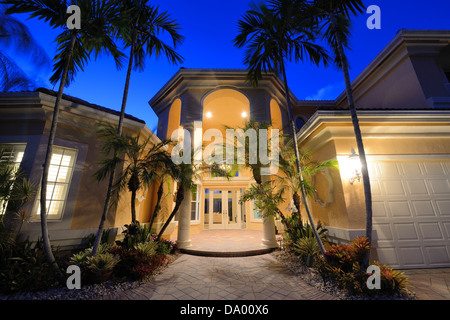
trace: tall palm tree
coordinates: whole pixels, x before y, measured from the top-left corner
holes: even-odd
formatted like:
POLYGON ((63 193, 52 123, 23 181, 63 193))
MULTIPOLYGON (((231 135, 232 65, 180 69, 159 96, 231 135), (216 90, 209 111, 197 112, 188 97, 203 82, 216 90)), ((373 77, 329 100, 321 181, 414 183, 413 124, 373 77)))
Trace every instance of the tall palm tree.
POLYGON ((34 65, 39 68, 50 66, 50 60, 45 51, 34 39, 26 25, 25 25, 15 18, 5 13, 8 5, 0 4, 0 44, 2 48, 0 51, 0 92, 6 92, 15 89, 23 89, 27 90, 34 83, 5 51, 8 47, 17 55, 26 57, 33 61, 34 65))
POLYGON ((84 66, 89 60, 92 52, 96 57, 103 52, 110 53, 114 58, 117 66, 121 67, 123 55, 118 49, 113 40, 115 36, 111 27, 111 21, 116 21, 118 7, 111 2, 103 0, 80 0, 75 3, 80 7, 82 25, 80 30, 76 29, 70 30, 66 29, 67 9, 72 3, 71 1, 43 0, 28 0, 18 1, 8 0, 4 3, 11 4, 6 13, 29 13, 31 17, 35 17, 45 20, 53 29, 62 28, 62 33, 57 36, 58 52, 54 59, 54 72, 50 79, 53 84, 60 83, 56 98, 43 169, 40 198, 41 225, 44 248, 48 261, 61 273, 53 255, 48 235, 47 218, 47 180, 58 121, 60 104, 63 95, 64 87, 70 84, 79 70, 83 71, 84 66))
MULTIPOLYGON (((147 4, 147 1, 141 0, 127 0, 120 3, 122 16, 128 20, 128 24, 125 28, 122 24, 118 27, 118 32, 126 47, 130 47, 130 52, 119 121, 117 129, 120 135, 122 132, 127 100, 132 69, 142 71, 145 69, 145 58, 153 56, 158 57, 164 54, 170 63, 175 64, 181 63, 184 59, 174 49, 183 42, 183 37, 178 32, 180 28, 175 20, 171 19, 167 12, 160 13, 158 7, 154 7, 147 4), (173 47, 165 43, 159 35, 167 32, 171 39, 173 47)), ((111 195, 115 172, 114 167, 110 174, 106 197, 98 230, 94 246, 93 254, 97 254, 96 253, 100 243, 104 222, 110 205, 111 195)))
MULTIPOLYGON (((235 45, 240 48, 246 46, 244 62, 248 67, 248 76, 256 85, 264 72, 273 72, 281 75, 283 80, 291 132, 291 136, 294 147, 298 177, 302 181, 302 174, 294 120, 292 110, 290 95, 286 73, 285 63, 303 61, 307 58, 317 66, 322 62, 327 65, 329 59, 325 49, 314 43, 316 30, 310 19, 298 19, 297 14, 304 6, 303 1, 298 1, 294 7, 292 0, 270 1, 270 7, 262 3, 252 5, 252 9, 248 11, 239 22, 239 33, 234 40, 235 45)), ((306 198, 306 193, 303 187, 303 183, 300 183, 303 198, 309 220, 322 253, 325 257, 325 250, 319 235, 315 229, 314 224, 306 198)))
MULTIPOLYGON (((323 31, 323 37, 332 49, 335 57, 335 62, 343 72, 345 83, 347 98, 356 140, 361 166, 361 171, 363 182, 366 211, 366 236, 371 244, 372 238, 372 197, 366 155, 353 95, 349 72, 349 64, 344 49, 349 47, 350 27, 351 25, 350 16, 365 12, 365 7, 362 0, 314 0, 311 9, 314 11, 311 13, 317 17, 323 31)), ((370 252, 367 252, 364 260, 363 265, 367 267, 370 252)))

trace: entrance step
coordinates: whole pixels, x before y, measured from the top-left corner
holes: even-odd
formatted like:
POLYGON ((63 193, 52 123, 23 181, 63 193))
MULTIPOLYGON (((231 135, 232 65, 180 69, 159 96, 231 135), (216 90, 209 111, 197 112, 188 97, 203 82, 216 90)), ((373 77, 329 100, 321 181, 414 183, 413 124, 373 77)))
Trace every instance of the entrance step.
POLYGON ((262 239, 263 235, 262 231, 252 230, 204 230, 196 234, 191 234, 191 247, 180 249, 181 252, 187 254, 203 256, 220 257, 238 257, 259 255, 269 253, 277 249, 268 247, 262 244, 262 239))

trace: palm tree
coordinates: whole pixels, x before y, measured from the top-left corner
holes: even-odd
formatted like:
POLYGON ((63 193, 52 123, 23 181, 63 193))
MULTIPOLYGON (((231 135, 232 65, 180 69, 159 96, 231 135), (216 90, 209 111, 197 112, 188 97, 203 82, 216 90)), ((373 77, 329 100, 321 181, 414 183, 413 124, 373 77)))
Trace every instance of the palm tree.
MULTIPOLYGON (((277 178, 283 187, 290 190, 292 194, 292 200, 300 215, 301 199, 300 194, 302 189, 300 183, 302 183, 306 194, 310 196, 317 192, 312 184, 306 180, 301 181, 297 178, 298 175, 295 164, 295 156, 292 149, 285 148, 280 155, 280 169, 284 174, 277 176, 277 178)), ((300 152, 300 161, 304 175, 308 177, 311 177, 323 170, 327 168, 337 168, 337 159, 328 160, 321 162, 316 162, 311 159, 311 151, 307 151, 305 152, 300 152)))
MULTIPOLYGON (((314 43, 316 31, 311 19, 300 19, 295 15, 305 7, 304 1, 297 1, 295 7, 290 0, 270 1, 270 8, 263 3, 252 4, 253 8, 247 12, 239 22, 239 33, 234 40, 235 45, 240 48, 246 46, 244 62, 248 67, 248 78, 256 84, 262 76, 262 72, 273 72, 282 75, 283 80, 291 132, 291 136, 294 147, 298 177, 302 181, 302 174, 294 121, 286 72, 285 63, 292 61, 296 62, 303 61, 308 57, 316 66, 322 62, 327 65, 329 59, 325 49, 314 43)), ((309 207, 306 201, 306 192, 300 182, 303 199, 309 219, 322 253, 325 257, 325 250, 319 235, 315 229, 309 207)))
MULTIPOLYGON (((316 16, 321 25, 323 32, 323 37, 332 49, 334 53, 336 63, 343 72, 346 89, 346 93, 355 134, 361 167, 361 171, 363 182, 366 211, 366 234, 370 244, 372 240, 372 196, 366 157, 360 126, 354 101, 352 88, 349 73, 349 64, 344 49, 349 47, 350 28, 351 24, 350 19, 351 14, 356 15, 364 12, 364 5, 362 0, 314 0, 311 9, 313 10, 312 14, 316 16)), ((367 266, 370 252, 367 252, 362 266, 367 266)))
POLYGON ((164 171, 165 167, 171 165, 171 160, 170 156, 166 150, 166 147, 170 141, 168 140, 157 143, 151 141, 153 134, 145 139, 141 139, 140 134, 135 136, 125 135, 119 135, 116 128, 107 124, 98 131, 99 136, 104 141, 102 152, 108 156, 111 151, 115 150, 117 154, 123 154, 123 157, 104 158, 101 162, 101 167, 94 175, 97 181, 101 181, 110 175, 111 170, 119 165, 123 168, 112 189, 112 194, 117 203, 122 191, 127 188, 131 193, 131 219, 133 224, 137 222, 135 204, 138 191, 146 187, 150 187, 159 177, 158 173, 164 171))
MULTIPOLYGON (((36 67, 41 68, 46 67, 50 65, 50 60, 45 51, 35 40, 25 25, 10 15, 5 14, 7 7, 5 4, 0 4, 0 43, 4 49, 11 48, 16 55, 30 57, 36 67)), ((0 50, 0 92, 6 92, 15 89, 23 89, 28 90, 29 86, 34 82, 27 77, 22 69, 17 65, 13 59, 7 55, 5 51, 0 50)))
POLYGON ((175 205, 171 213, 162 227, 157 236, 156 241, 160 240, 162 236, 172 220, 175 216, 179 209, 185 197, 185 192, 193 187, 193 180, 196 173, 194 166, 191 164, 181 163, 177 165, 173 164, 171 168, 170 173, 171 176, 177 184, 177 190, 175 196, 175 205))
MULTIPOLYGON (((128 26, 125 27, 121 24, 118 28, 119 36, 130 50, 127 73, 122 101, 120 117, 117 129, 119 134, 122 134, 123 125, 132 69, 142 71, 145 69, 145 58, 153 55, 157 57, 164 54, 170 63, 175 64, 180 63, 184 60, 174 49, 183 42, 183 38, 178 32, 179 28, 177 23, 171 18, 167 12, 160 13, 158 7, 154 7, 147 4, 147 1, 141 0, 129 0, 120 2, 122 16, 128 20, 128 26), (164 42, 159 36, 162 32, 169 34, 174 48, 164 42)), ((100 223, 96 237, 94 249, 98 248, 101 238, 102 231, 107 212, 109 208, 115 172, 115 168, 111 171, 104 205, 100 223)), ((96 250, 93 250, 93 254, 96 254, 96 250)))
POLYGON ((4 2, 11 5, 7 10, 7 14, 16 13, 30 13, 30 17, 36 17, 49 23, 52 28, 62 28, 63 32, 57 36, 58 52, 54 59, 54 72, 50 79, 53 84, 60 83, 56 98, 43 169, 40 198, 40 210, 42 235, 45 253, 50 264, 62 275, 53 255, 48 235, 47 220, 47 179, 59 115, 60 103, 63 95, 64 87, 70 85, 78 71, 82 70, 90 58, 91 53, 94 52, 96 57, 103 52, 110 53, 114 57, 117 67, 121 66, 123 54, 118 49, 113 40, 115 36, 112 32, 111 21, 116 21, 117 13, 117 6, 104 0, 80 0, 76 2, 80 8, 82 25, 81 29, 68 30, 66 27, 67 7, 72 4, 71 1, 41 0, 30 0, 18 1, 8 0, 4 2))

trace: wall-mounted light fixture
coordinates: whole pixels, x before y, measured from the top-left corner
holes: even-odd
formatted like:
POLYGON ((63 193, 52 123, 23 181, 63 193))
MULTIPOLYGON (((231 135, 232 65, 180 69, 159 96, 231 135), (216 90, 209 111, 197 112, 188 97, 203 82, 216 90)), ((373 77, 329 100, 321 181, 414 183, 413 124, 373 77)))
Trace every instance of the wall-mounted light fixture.
POLYGON ((241 114, 242 119, 243 118, 246 118, 247 116, 247 114, 244 110, 241 114))
POLYGON ((207 112, 206 115, 207 118, 211 118, 212 117, 212 113, 211 112, 207 112))
POLYGON ((347 171, 348 177, 350 184, 352 184, 356 181, 360 182, 361 180, 361 164, 359 156, 352 147, 351 150, 351 154, 347 159, 347 164, 348 168, 347 171))

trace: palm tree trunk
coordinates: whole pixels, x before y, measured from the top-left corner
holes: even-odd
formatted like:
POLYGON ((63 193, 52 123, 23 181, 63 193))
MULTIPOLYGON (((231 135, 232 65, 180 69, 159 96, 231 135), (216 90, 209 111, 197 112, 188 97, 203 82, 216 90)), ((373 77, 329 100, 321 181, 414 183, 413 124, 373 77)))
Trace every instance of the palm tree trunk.
POLYGON ((149 227, 150 232, 151 230, 151 229, 155 220, 155 219, 159 212, 161 208, 161 206, 160 204, 163 192, 163 187, 164 183, 162 182, 161 182, 157 192, 157 200, 152 216, 149 227))
POLYGON ((59 268, 52 251, 48 234, 47 213, 46 203, 47 199, 47 193, 48 175, 56 132, 59 115, 60 105, 68 73, 70 63, 72 59, 73 50, 77 37, 77 30, 73 29, 69 52, 66 58, 64 69, 60 80, 60 84, 55 103, 52 122, 49 134, 47 149, 43 166, 43 171, 41 184, 40 201, 41 230, 45 254, 48 261, 57 271, 60 278, 64 280, 64 276, 59 268))
POLYGON ((180 186, 177 190, 176 204, 171 214, 163 226, 158 235, 156 239, 156 241, 159 241, 161 238, 164 232, 167 228, 173 218, 178 211, 184 198, 184 190, 182 186, 180 184, 180 186))
POLYGON ((135 204, 136 198, 136 190, 133 189, 131 192, 131 206, 132 222, 133 224, 136 223, 136 208, 135 204))
MULTIPOLYGON (((363 182, 366 211, 366 233, 369 243, 372 243, 372 197, 367 162, 360 126, 355 106, 349 73, 347 60, 345 59, 344 50, 339 32, 335 32, 335 35, 342 68, 344 76, 347 97, 356 139, 359 156, 361 164, 361 171, 363 182)), ((368 251, 365 255, 361 271, 368 266, 369 261, 370 251, 368 251)), ((337 25, 337 18, 331 13, 330 18, 335 29, 337 25)))
MULTIPOLYGON (((108 183, 107 192, 103 209, 101 219, 92 251, 92 256, 95 256, 97 253, 100 245, 101 237, 103 230, 106 217, 110 204, 111 198, 111 194, 116 168, 114 167, 111 172, 110 177, 108 183)), ((130 53, 129 62, 127 72, 126 80, 124 90, 120 116, 118 126, 118 134, 121 135, 122 134, 123 122, 125 115, 125 110, 126 106, 130 80, 133 63, 133 59, 135 47, 134 41, 131 46, 130 53)), ((114 151, 114 158, 118 154, 114 151)))
MULTIPOLYGON (((281 69, 283 76, 285 93, 286 95, 288 113, 291 129, 291 133, 294 145, 294 149, 296 160, 296 164, 298 176, 300 183, 301 192, 304 202, 305 207, 311 227, 322 254, 325 260, 327 260, 326 251, 323 244, 321 239, 315 227, 314 221, 313 221, 309 206, 307 202, 306 193, 304 189, 300 158, 296 136, 295 123, 293 117, 288 84, 287 79, 285 68, 283 61, 281 63, 281 69)), ((298 207, 297 210, 301 210, 298 207)))
POLYGON ((298 192, 294 192, 293 194, 293 198, 294 204, 297 209, 298 213, 301 219, 301 215, 300 208, 301 204, 300 195, 299 196, 298 192))

